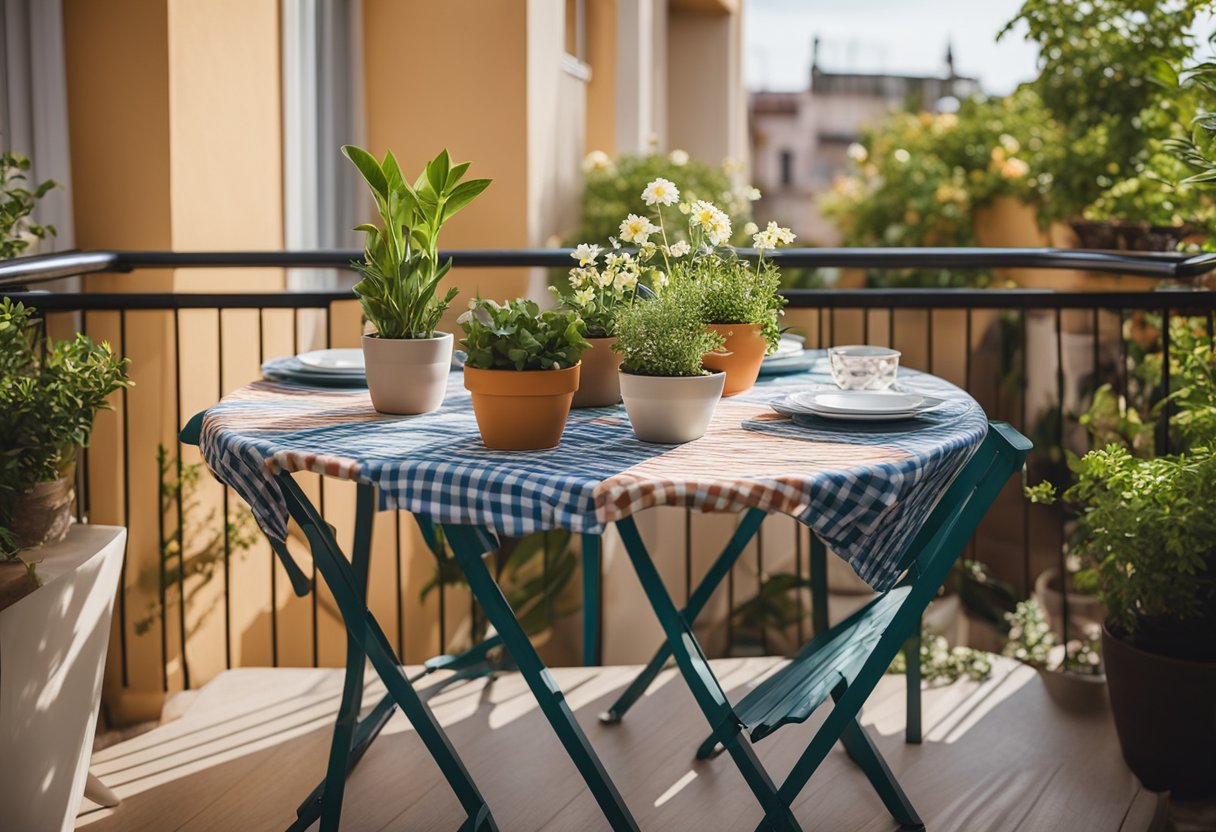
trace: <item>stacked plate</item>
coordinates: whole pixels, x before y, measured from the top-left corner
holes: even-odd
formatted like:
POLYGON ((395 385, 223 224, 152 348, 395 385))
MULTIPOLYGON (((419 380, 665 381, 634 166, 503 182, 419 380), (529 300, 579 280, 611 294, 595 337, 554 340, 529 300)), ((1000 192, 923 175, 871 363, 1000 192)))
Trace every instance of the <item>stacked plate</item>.
POLYGON ((321 387, 367 387, 362 349, 355 348, 318 350, 298 355, 281 357, 265 362, 261 367, 264 377, 272 380, 287 381, 321 387))
POLYGON ((818 390, 806 390, 789 394, 771 404, 773 409, 785 415, 810 415, 822 418, 843 421, 893 421, 914 418, 943 404, 945 400, 912 392, 891 390, 881 391, 843 390, 831 388, 818 390))

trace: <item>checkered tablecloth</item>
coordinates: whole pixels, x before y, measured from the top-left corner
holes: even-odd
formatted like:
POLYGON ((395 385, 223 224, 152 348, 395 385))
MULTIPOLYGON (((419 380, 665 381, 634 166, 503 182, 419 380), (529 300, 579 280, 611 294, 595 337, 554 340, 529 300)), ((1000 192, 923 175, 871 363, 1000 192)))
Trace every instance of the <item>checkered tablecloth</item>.
POLYGON ((893 427, 852 423, 797 425, 771 411, 765 403, 800 386, 830 382, 824 359, 806 373, 764 380, 746 394, 721 401, 706 436, 686 445, 654 445, 635 439, 623 407, 573 410, 560 445, 555 449, 531 452, 490 451, 482 444, 461 373, 454 371, 444 406, 434 413, 409 417, 380 415, 372 408, 366 390, 333 390, 265 380, 240 388, 206 411, 200 448, 210 469, 249 503, 262 530, 274 540, 286 539, 287 510, 273 473, 305 471, 377 485, 381 509, 402 509, 430 516, 435 522, 484 525, 499 534, 515 536, 554 528, 597 534, 616 520, 653 506, 682 506, 709 511, 737 511, 751 507, 788 514, 809 526, 873 588, 884 590, 896 582, 900 559, 948 483, 978 446, 987 431, 987 419, 972 397, 941 379, 913 371, 901 371, 901 386, 950 399, 939 414, 893 427))

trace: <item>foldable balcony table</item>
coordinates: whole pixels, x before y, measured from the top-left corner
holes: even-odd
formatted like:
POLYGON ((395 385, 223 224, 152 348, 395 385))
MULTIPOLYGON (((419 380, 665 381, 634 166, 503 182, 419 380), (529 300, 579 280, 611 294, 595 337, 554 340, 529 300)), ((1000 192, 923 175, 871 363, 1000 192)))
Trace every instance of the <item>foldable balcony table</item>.
MULTIPOLYGON (((245 499, 302 592, 308 583, 287 552, 288 517, 298 521, 312 548, 319 572, 334 591, 348 632, 347 680, 325 781, 311 797, 328 829, 336 826, 344 778, 397 703, 403 707, 469 814, 463 829, 494 828, 488 809, 445 734, 411 686, 364 600, 373 506, 412 512, 429 540, 440 526, 476 597, 614 830, 637 829, 634 819, 482 560, 500 538, 560 528, 583 535, 587 600, 595 601, 601 534, 614 523, 668 639, 651 670, 672 654, 706 717, 711 734, 698 755, 707 757, 717 744, 729 751, 764 809, 766 828, 797 829, 789 804, 831 746, 840 738, 902 824, 919 822, 855 717, 891 657, 918 631, 920 614, 1008 474, 1020 466, 1029 443, 1005 425, 992 430, 978 405, 967 394, 933 376, 907 370, 900 383, 949 400, 932 413, 901 425, 794 424, 769 409, 766 402, 798 386, 828 382, 826 362, 819 360, 809 373, 767 380, 743 396, 723 400, 704 439, 681 446, 647 444, 634 438, 623 407, 574 411, 558 448, 533 452, 491 451, 481 443, 461 375, 454 373, 443 408, 417 417, 396 417, 375 413, 365 390, 335 390, 264 381, 239 389, 192 421, 184 437, 197 440, 211 470, 245 499), (766 514, 787 513, 806 525, 882 595, 860 612, 817 636, 794 662, 734 708, 727 701, 692 634, 691 623, 766 514), (745 513, 737 533, 683 610, 676 610, 638 533, 632 514, 659 505, 745 513), (832 714, 783 787, 774 786, 741 734, 746 728, 755 742, 785 723, 803 721, 829 695, 838 700, 832 714), (304 470, 359 483, 353 554, 348 563, 329 528, 290 475, 304 470), (391 692, 364 721, 358 721, 365 653, 391 692)), ((644 673, 608 717, 618 720, 654 676, 644 673)), ((589 603, 585 621, 599 618, 589 603)))

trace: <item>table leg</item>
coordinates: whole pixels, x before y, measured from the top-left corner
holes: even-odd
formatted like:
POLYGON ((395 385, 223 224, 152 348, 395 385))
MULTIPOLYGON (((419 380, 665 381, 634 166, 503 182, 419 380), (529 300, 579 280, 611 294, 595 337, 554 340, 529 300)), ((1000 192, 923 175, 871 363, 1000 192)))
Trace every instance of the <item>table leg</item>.
MULTIPOLYGON (((728 544, 691 594, 686 605, 679 613, 688 626, 692 625, 719 585, 724 580, 755 534, 766 516, 765 512, 752 508, 744 516, 728 544)), ((671 654, 670 646, 664 642, 651 660, 609 709, 599 716, 602 722, 612 724, 619 722, 628 710, 644 693, 660 672, 671 654)))
POLYGON ((582 653, 584 666, 597 666, 600 662, 600 632, 602 593, 602 583, 601 578, 602 562, 601 553, 602 539, 600 535, 585 534, 581 536, 582 550, 583 624, 583 646, 582 653))
POLYGON ((614 831, 638 830, 637 824, 567 704, 561 691, 520 626, 509 603, 485 566, 482 555, 493 548, 482 529, 470 526, 444 525, 447 539, 461 566, 471 589, 514 659, 549 722, 581 774, 614 831))

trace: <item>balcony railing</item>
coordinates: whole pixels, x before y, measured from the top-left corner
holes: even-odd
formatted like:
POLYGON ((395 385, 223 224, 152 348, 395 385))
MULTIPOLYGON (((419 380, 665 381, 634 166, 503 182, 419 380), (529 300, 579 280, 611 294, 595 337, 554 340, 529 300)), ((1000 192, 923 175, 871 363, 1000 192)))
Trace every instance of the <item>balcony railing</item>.
MULTIPOLYGON (((75 252, 0 262, 0 291, 42 311, 47 328, 64 334, 77 329, 106 339, 132 358, 138 387, 118 394, 116 415, 99 428, 78 466, 78 516, 131 527, 130 549, 119 600, 111 679, 123 689, 186 689, 221 668, 244 664, 340 664, 341 626, 322 591, 295 600, 267 547, 252 545, 241 559, 228 518, 240 502, 211 482, 203 502, 215 510, 189 528, 190 497, 180 485, 190 452, 175 444, 176 430, 188 416, 255 377, 262 360, 288 351, 356 343, 360 330, 357 306, 350 291, 41 293, 38 284, 61 278, 154 269, 223 268, 347 268, 361 252, 75 252), (206 573, 186 568, 193 535, 215 541, 206 573), (167 472, 153 463, 152 440, 168 445, 167 472), (203 623, 212 608, 223 625, 203 623), (166 476, 180 487, 165 490, 166 476)), ((786 267, 1051 269, 1129 275, 1139 283, 1130 291, 1057 291, 1038 289, 849 289, 789 290, 786 324, 804 333, 808 347, 860 341, 899 347, 907 364, 939 374, 971 392, 993 418, 1005 418, 1036 441, 1028 476, 1064 478, 1063 458, 1088 447, 1081 416, 1098 386, 1109 383, 1117 394, 1155 401, 1169 388, 1169 361, 1159 381, 1146 382, 1136 375, 1137 359, 1171 353, 1170 322, 1185 318, 1213 335, 1216 294, 1198 290, 1196 279, 1216 266, 1216 255, 1136 254, 1050 249, 940 249, 801 249, 776 252, 772 259, 786 267)), ((431 576, 434 562, 410 540, 410 527, 399 518, 379 528, 382 592, 371 600, 405 662, 417 662, 447 647, 457 628, 477 620, 477 609, 463 587, 441 584, 424 605, 419 602, 420 570, 431 576)), ((1064 574, 1065 516, 1025 501, 1013 483, 972 542, 969 554, 1026 597, 1040 572, 1051 567, 1064 574)), ((733 609, 756 592, 764 575, 785 568, 802 580, 807 574, 810 549, 806 529, 778 518, 768 521, 747 567, 731 576, 725 588, 724 653, 743 648, 733 609)), ((447 252, 459 268, 562 268, 571 263, 568 250, 519 251, 467 250, 447 252)), ((699 537, 708 545, 722 529, 699 532, 691 514, 683 518, 681 586, 691 587, 701 567, 699 537)), ((343 530, 348 494, 338 485, 315 483, 323 513, 343 530)), ((799 591, 791 639, 803 640, 812 623, 805 593, 799 591)), ((756 647, 770 651, 778 634, 761 622, 756 647)), ((1158 425, 1159 448, 1169 450, 1168 411, 1158 425)), ((1069 630, 1066 592, 1062 628, 1069 630)), ((493 295, 492 277, 481 288, 493 295)))

